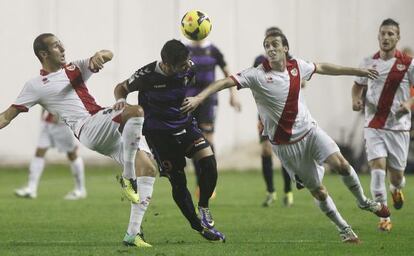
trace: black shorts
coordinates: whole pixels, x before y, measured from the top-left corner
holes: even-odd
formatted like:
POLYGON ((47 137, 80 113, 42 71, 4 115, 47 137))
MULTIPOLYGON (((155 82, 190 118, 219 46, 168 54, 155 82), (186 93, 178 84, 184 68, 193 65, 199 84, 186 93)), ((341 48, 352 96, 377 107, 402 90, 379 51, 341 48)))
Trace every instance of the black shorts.
POLYGON ((195 153, 202 149, 209 147, 210 145, 201 132, 194 124, 192 124, 181 131, 174 134, 156 131, 152 132, 147 132, 145 136, 148 144, 158 164, 161 177, 162 176, 168 176, 168 173, 172 171, 182 171, 186 165, 186 161, 185 157, 192 158, 195 153))

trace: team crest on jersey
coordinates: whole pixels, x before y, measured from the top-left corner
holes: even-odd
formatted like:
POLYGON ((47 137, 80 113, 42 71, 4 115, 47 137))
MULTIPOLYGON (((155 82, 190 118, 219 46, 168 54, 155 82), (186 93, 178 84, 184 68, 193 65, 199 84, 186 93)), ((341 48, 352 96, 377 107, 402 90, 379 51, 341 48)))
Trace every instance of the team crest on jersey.
POLYGON ((402 64, 397 64, 396 67, 398 71, 404 71, 406 69, 406 65, 402 64))
POLYGON ((273 82, 273 78, 270 76, 268 77, 266 77, 266 82, 271 83, 273 82))
POLYGON ((292 76, 295 76, 295 78, 298 74, 298 70, 295 68, 293 68, 290 72, 292 76))
POLYGON ((74 71, 76 68, 77 67, 73 64, 71 64, 67 66, 66 69, 70 71, 74 71))

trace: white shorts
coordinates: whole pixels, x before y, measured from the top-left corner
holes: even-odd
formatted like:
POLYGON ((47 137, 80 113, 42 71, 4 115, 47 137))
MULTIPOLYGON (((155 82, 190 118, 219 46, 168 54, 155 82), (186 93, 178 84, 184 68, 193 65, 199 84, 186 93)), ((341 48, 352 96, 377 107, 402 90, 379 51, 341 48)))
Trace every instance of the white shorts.
POLYGON ((409 150, 410 136, 408 131, 393 131, 380 129, 366 128, 364 130, 364 135, 366 150, 367 157, 368 161, 378 158, 387 158, 387 166, 388 166, 394 169, 404 171, 407 163, 408 151, 409 150))
POLYGON ((42 121, 41 126, 41 130, 39 136, 37 147, 40 148, 51 148, 55 147, 61 152, 71 152, 75 150, 77 146, 75 137, 69 127, 64 124, 58 123, 60 124, 51 123, 42 121))
MULTIPOLYGON (((123 156, 122 136, 118 129, 120 125, 118 121, 123 110, 115 111, 110 108, 106 108, 87 118, 84 123, 80 132, 79 141, 85 146, 92 150, 112 158, 122 166, 124 161, 123 156)), ((151 153, 144 136, 142 136, 139 143, 139 149, 151 154, 151 153)))
POLYGON ((323 162, 332 154, 339 151, 337 144, 321 129, 319 127, 315 127, 301 140, 293 144, 281 145, 272 145, 273 150, 280 160, 282 164, 286 169, 293 180, 295 180, 295 174, 299 177, 303 183, 304 186, 311 191, 321 186, 324 172, 323 162))

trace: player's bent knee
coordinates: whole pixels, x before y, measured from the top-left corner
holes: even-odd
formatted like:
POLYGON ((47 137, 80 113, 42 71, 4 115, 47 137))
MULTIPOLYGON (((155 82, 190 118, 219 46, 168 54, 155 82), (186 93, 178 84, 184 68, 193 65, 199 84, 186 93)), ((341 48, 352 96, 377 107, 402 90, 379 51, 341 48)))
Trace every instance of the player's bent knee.
POLYGON ((122 113, 123 120, 127 121, 126 120, 132 117, 144 117, 144 111, 141 106, 137 105, 132 105, 134 106, 126 106, 122 113))
POLYGON ((48 149, 49 148, 37 148, 35 154, 36 157, 43 158, 45 155, 48 149))
POLYGON ((345 160, 346 161, 341 162, 338 168, 338 171, 340 175, 342 175, 346 176, 350 174, 350 167, 349 163, 345 160))
POLYGON ((328 195, 327 191, 324 186, 321 186, 317 188, 311 191, 310 191, 313 197, 318 200, 321 201, 325 201, 328 195))
POLYGON ((70 161, 72 161, 76 160, 78 156, 77 157, 77 153, 75 149, 74 151, 70 152, 67 152, 67 156, 70 161))

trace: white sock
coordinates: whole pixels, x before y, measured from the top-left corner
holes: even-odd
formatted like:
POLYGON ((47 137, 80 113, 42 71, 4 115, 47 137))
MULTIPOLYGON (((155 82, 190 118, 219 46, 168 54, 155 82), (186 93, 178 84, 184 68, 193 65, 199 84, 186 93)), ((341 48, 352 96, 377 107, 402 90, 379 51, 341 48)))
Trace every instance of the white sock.
POLYGON ((372 197, 373 197, 375 201, 382 203, 386 205, 387 205, 387 196, 385 182, 386 173, 385 170, 379 169, 373 169, 371 172, 371 185, 370 183, 372 197))
POLYGON ((406 180, 404 175, 401 182, 399 185, 395 186, 391 183, 390 182, 389 188, 392 193, 393 193, 397 190, 400 190, 404 188, 406 183, 406 180))
POLYGON ((29 190, 35 193, 37 193, 38 186, 40 178, 44 169, 45 163, 45 159, 42 157, 34 157, 31 162, 30 164, 29 171, 29 175, 28 186, 29 190))
POLYGON ((86 191, 85 186, 85 182, 84 165, 83 161, 81 157, 77 157, 75 160, 70 163, 71 170, 74 178, 75 180, 75 189, 83 192, 86 191))
POLYGON ((130 179, 136 179, 135 168, 135 155, 139 145, 139 141, 141 136, 144 119, 143 117, 133 117, 128 119, 123 129, 122 135, 123 143, 123 150, 124 164, 123 177, 130 179))
POLYGON ((314 200, 323 213, 325 213, 328 218, 336 225, 339 230, 341 230, 349 226, 348 224, 342 217, 338 211, 331 197, 328 195, 325 201, 314 200))
POLYGON ((348 188, 352 193, 357 200, 359 204, 359 205, 363 205, 366 201, 367 199, 365 195, 358 176, 352 166, 351 165, 349 169, 350 173, 348 176, 342 176, 342 180, 343 182, 348 188))
POLYGON ((145 177, 137 177, 137 183, 138 193, 140 197, 140 202, 137 204, 131 204, 130 220, 127 231, 128 235, 135 235, 140 232, 142 220, 149 204, 150 203, 153 191, 153 186, 155 181, 155 177, 143 176, 145 177))

